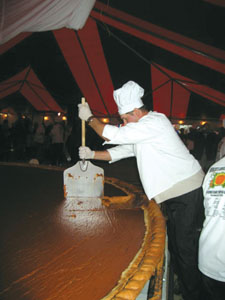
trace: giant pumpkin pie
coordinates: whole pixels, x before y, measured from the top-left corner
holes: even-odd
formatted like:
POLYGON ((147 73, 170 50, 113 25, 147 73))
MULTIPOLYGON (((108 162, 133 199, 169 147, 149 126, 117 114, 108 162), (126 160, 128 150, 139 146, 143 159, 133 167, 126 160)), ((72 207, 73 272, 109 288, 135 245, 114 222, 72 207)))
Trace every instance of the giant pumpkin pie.
MULTIPOLYGON (((51 300, 66 300, 135 299, 148 279, 154 274, 158 273, 159 279, 162 270, 165 234, 165 225, 163 216, 154 201, 149 202, 138 188, 114 178, 105 178, 105 195, 103 199, 94 198, 66 200, 63 194, 63 170, 58 168, 31 167, 21 164, 14 165, 2 163, 0 167, 1 206, 0 211, 1 244, 0 253, 1 260, 0 269, 1 278, 0 283, 0 300, 7 300, 51 300)), ((156 295, 154 299, 160 299, 160 278, 156 285, 156 295)))

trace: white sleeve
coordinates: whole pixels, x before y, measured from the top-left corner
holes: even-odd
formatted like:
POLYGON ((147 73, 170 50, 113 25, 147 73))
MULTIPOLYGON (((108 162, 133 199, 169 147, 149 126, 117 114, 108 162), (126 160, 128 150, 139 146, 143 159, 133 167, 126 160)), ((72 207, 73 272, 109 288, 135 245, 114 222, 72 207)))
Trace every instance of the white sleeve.
POLYGON ((125 144, 131 144, 142 143, 146 141, 146 140, 150 138, 154 131, 149 130, 149 127, 144 123, 138 122, 134 122, 136 123, 129 123, 122 127, 118 128, 117 126, 109 125, 105 125, 102 136, 109 140, 110 141, 105 143, 107 144, 116 144, 120 145, 125 144))
POLYGON ((111 163, 115 162, 124 158, 132 157, 134 156, 133 145, 119 145, 121 146, 117 146, 106 150, 110 153, 111 159, 110 163, 111 163))

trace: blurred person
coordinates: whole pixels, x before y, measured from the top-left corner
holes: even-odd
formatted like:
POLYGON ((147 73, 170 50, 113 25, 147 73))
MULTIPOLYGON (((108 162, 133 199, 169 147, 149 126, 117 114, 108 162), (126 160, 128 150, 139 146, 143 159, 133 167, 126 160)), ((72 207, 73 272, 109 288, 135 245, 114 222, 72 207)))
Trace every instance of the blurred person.
POLYGON ((9 126, 8 120, 6 118, 1 125, 1 129, 0 148, 1 148, 0 153, 0 159, 4 161, 9 161, 10 159, 10 152, 12 145, 12 136, 11 129, 9 126))
POLYGON ((206 137, 206 155, 208 166, 208 167, 212 165, 215 162, 216 158, 217 151, 218 145, 218 137, 216 131, 212 130, 209 130, 206 137))
POLYGON ((193 154, 196 159, 200 162, 202 161, 205 148, 205 138, 204 131, 202 127, 197 127, 195 131, 194 141, 194 145, 193 154))
POLYGON ((212 165, 209 169, 205 177, 203 184, 204 199, 205 215, 205 219, 199 242, 199 268, 202 273, 202 285, 201 300, 225 300, 225 157, 224 157, 212 165))
POLYGON ((62 123, 61 120, 57 119, 56 120, 50 132, 51 142, 51 148, 52 164, 54 165, 61 166, 64 160, 64 128, 62 123))
POLYGON ((194 156, 194 152, 195 144, 194 138, 195 130, 191 127, 188 134, 187 133, 186 145, 191 154, 194 156))
POLYGON ((46 164, 50 164, 52 159, 51 148, 51 144, 52 140, 50 134, 53 125, 51 123, 47 123, 47 125, 45 122, 45 132, 43 149, 44 157, 44 163, 46 164))
POLYGON ((33 154, 34 150, 33 139, 33 126, 32 121, 28 118, 25 119, 26 136, 26 152, 25 156, 27 161, 31 161, 29 160, 32 159, 33 154))
POLYGON ((25 161, 26 159, 26 144, 27 132, 24 120, 19 114, 18 120, 14 123, 12 127, 13 143, 15 159, 18 161, 25 161))
POLYGON ((44 125, 40 122, 36 122, 34 123, 33 140, 34 150, 33 157, 31 158, 36 158, 40 164, 43 160, 44 147, 45 129, 44 125))
POLYGON ((72 159, 70 155, 70 146, 72 129, 72 125, 68 124, 65 124, 65 132, 64 145, 64 149, 65 157, 67 162, 71 162, 72 159))
POLYGON ((181 130, 180 128, 178 132, 179 136, 185 145, 186 145, 187 138, 187 134, 185 132, 184 128, 181 128, 181 130))
POLYGON ((94 151, 87 147, 80 147, 79 154, 81 159, 94 159, 110 161, 110 163, 129 157, 136 157, 137 165, 141 181, 145 192, 149 200, 153 199, 158 203, 164 203, 167 211, 168 222, 167 223, 169 246, 172 262, 180 281, 182 295, 185 300, 198 300, 201 276, 198 266, 198 241, 204 217, 203 203, 202 184, 204 174, 198 161, 194 158, 181 140, 170 122, 164 114, 147 110, 142 101, 144 90, 135 82, 129 81, 120 88, 113 92, 114 99, 118 107, 118 111, 123 122, 123 126, 119 127, 101 123, 92 113, 89 107, 88 103, 78 105, 79 109, 79 117, 84 120, 105 140, 105 144, 111 144, 118 145, 104 151, 94 151))

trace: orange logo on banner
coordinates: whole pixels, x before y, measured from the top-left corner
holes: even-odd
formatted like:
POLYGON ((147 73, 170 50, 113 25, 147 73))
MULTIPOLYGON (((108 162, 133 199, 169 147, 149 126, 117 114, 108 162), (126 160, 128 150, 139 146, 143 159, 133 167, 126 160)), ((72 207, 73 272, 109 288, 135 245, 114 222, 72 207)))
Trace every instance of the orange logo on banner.
POLYGON ((210 187, 213 187, 221 185, 223 187, 225 187, 225 173, 217 173, 219 174, 215 174, 214 178, 212 179, 210 183, 210 187))

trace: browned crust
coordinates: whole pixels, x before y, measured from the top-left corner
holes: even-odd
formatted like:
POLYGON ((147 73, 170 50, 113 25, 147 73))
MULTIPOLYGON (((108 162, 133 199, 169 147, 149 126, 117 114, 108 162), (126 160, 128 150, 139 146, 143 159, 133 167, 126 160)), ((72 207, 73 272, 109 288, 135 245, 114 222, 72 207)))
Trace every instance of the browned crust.
POLYGON ((156 274, 156 282, 154 294, 152 299, 157 300, 161 298, 162 274, 162 267, 164 255, 165 239, 165 220, 158 205, 157 205, 153 199, 146 204, 146 196, 140 194, 140 190, 134 186, 113 178, 106 178, 105 182, 113 184, 128 194, 127 196, 121 197, 107 197, 103 201, 104 205, 106 200, 107 206, 119 207, 123 208, 127 206, 129 208, 137 206, 138 202, 136 198, 139 198, 139 204, 142 203, 141 207, 144 211, 145 224, 146 228, 145 235, 141 248, 136 255, 126 270, 122 274, 115 288, 101 300, 132 300, 136 298, 152 275, 156 274))
POLYGON ((128 208, 126 209, 140 207, 143 205, 147 206, 149 202, 149 201, 146 196, 141 192, 140 188, 137 187, 115 178, 105 177, 104 181, 106 182, 104 183, 110 184, 121 190, 125 193, 126 193, 126 196, 112 196, 114 197, 104 196, 102 199, 102 204, 108 207, 119 208, 128 208))

